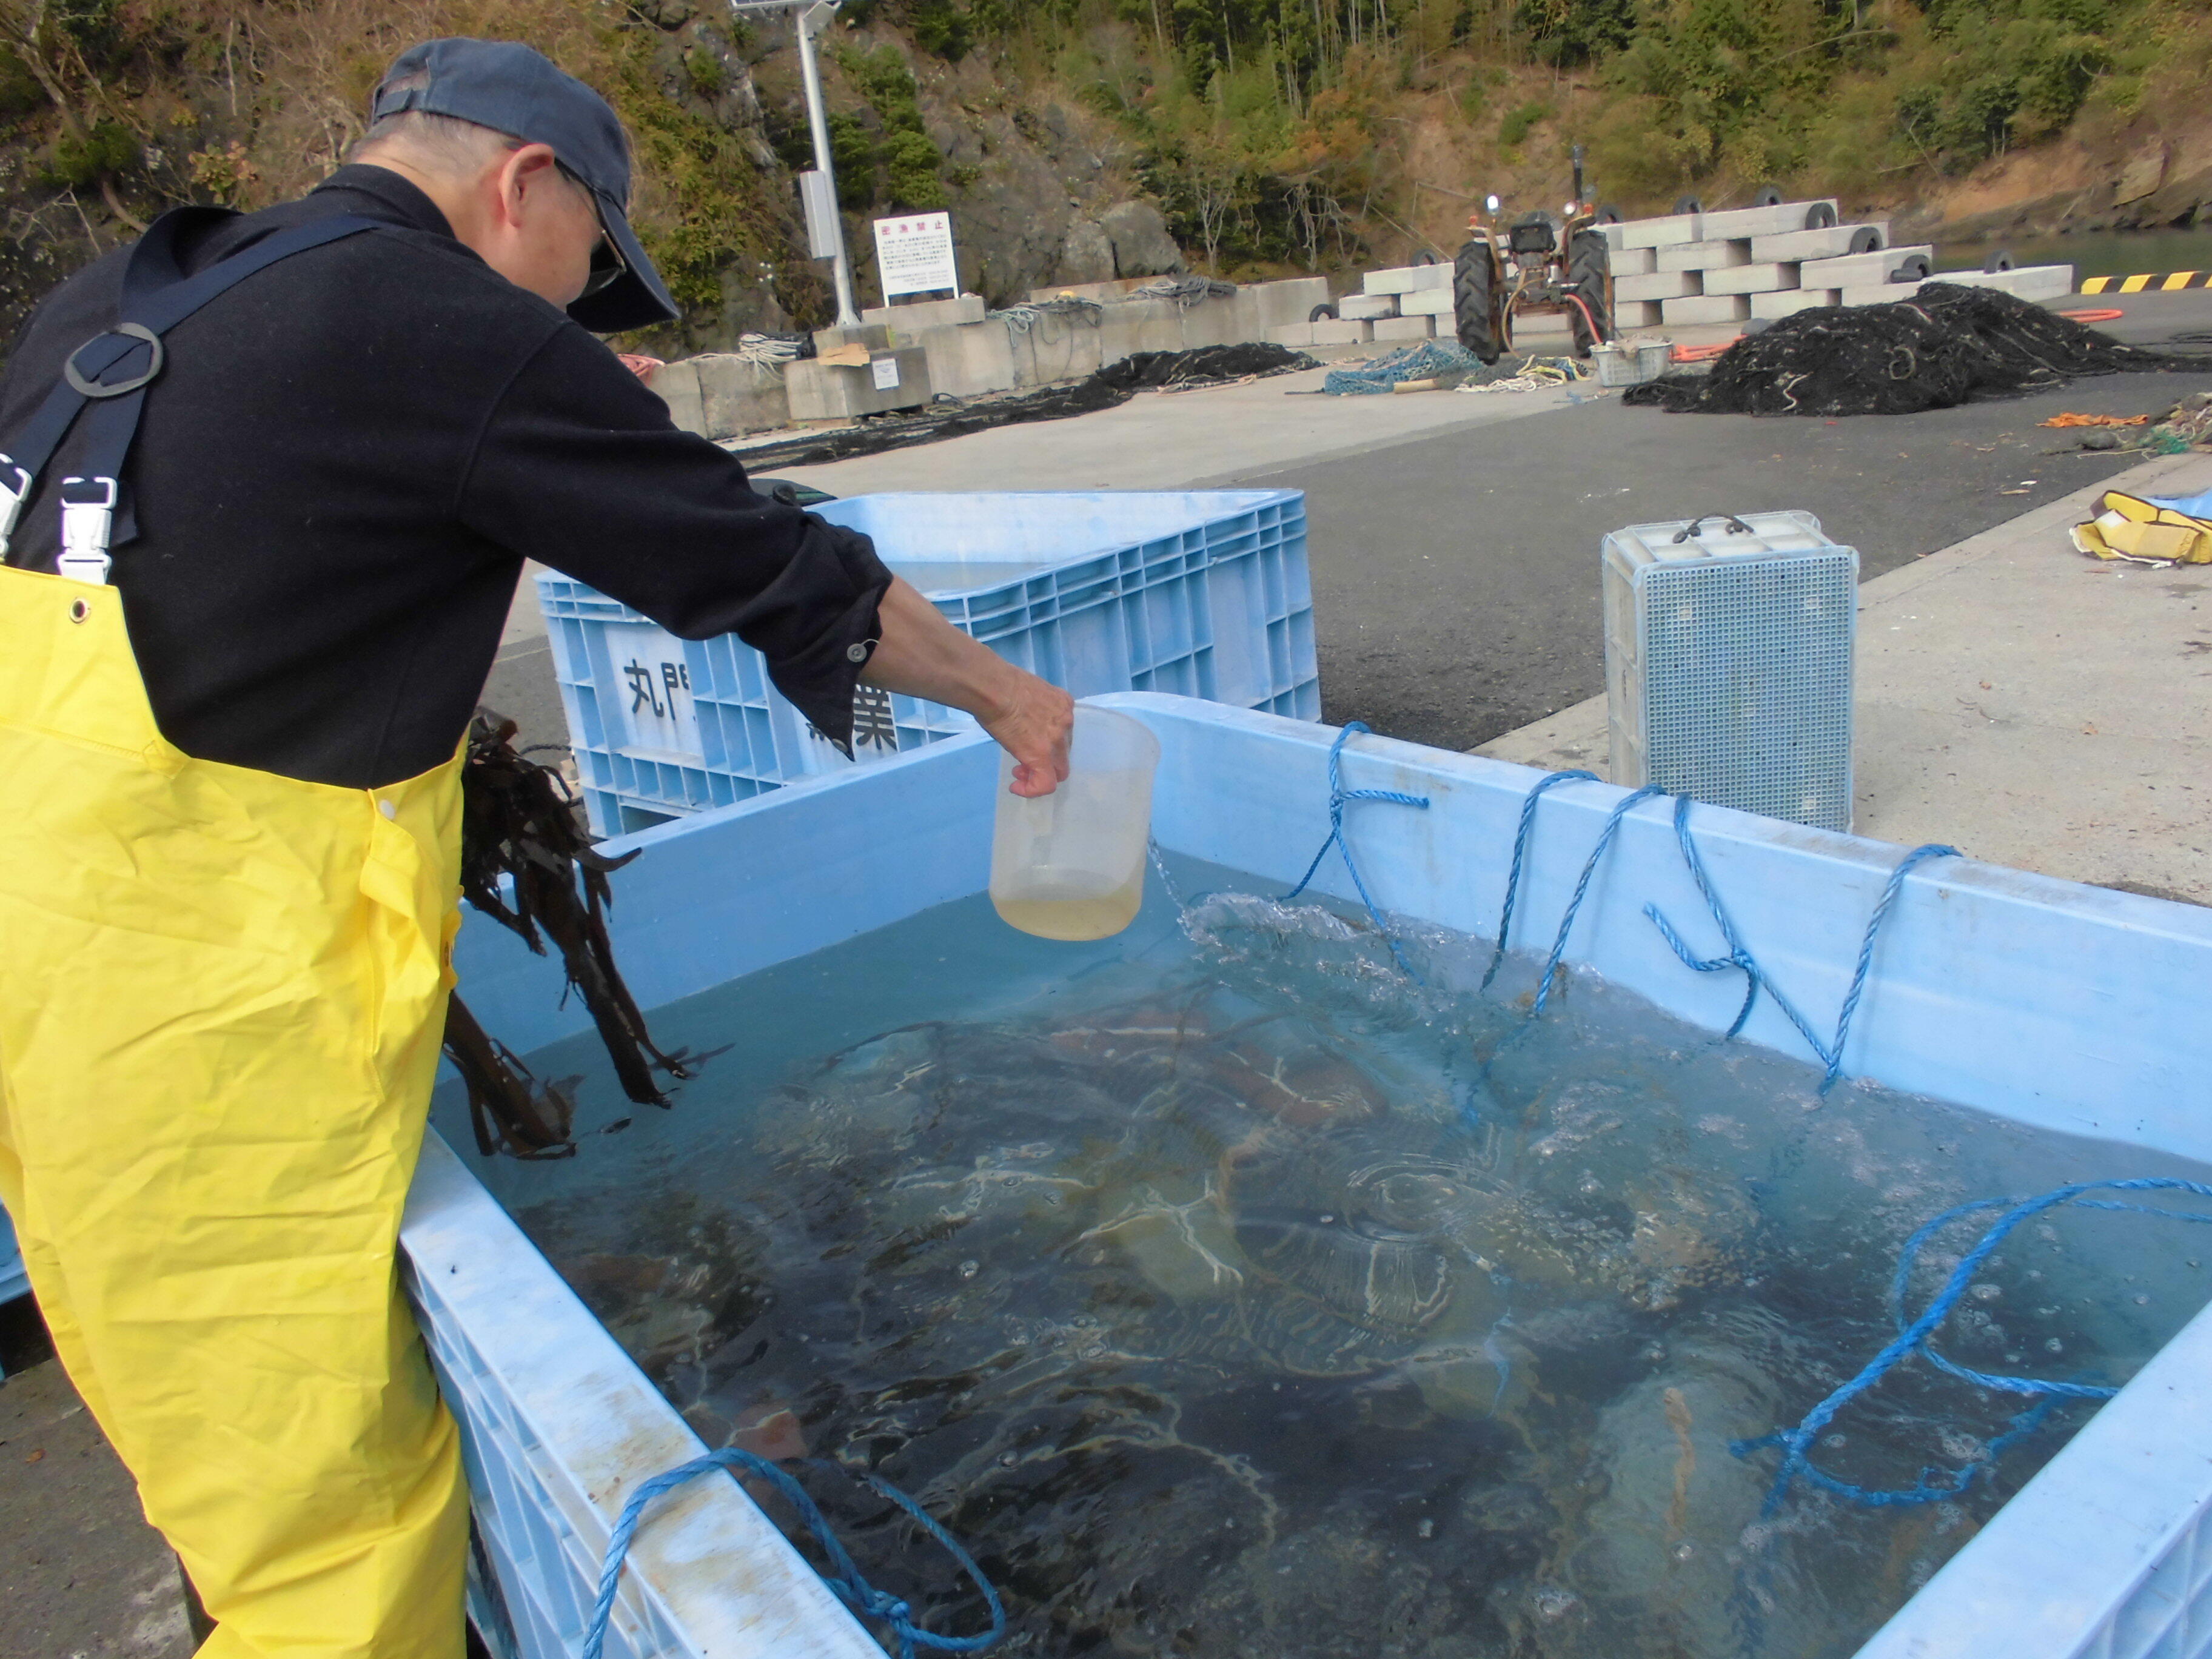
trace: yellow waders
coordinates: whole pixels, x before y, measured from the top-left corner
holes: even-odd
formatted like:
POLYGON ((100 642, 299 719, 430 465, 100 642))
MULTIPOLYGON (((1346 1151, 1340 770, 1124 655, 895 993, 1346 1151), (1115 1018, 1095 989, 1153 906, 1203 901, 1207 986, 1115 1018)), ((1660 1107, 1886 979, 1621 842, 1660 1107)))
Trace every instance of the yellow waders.
POLYGON ((360 793, 185 757, 159 735, 132 654, 116 589, 0 568, 0 1195, 15 1220, 33 1285, 68 1371, 137 1482, 146 1515, 178 1551, 220 1628, 201 1651, 211 1659, 459 1659, 467 1505, 456 1439, 395 1278, 396 1237, 437 1063, 458 893, 459 760, 391 789, 360 793))

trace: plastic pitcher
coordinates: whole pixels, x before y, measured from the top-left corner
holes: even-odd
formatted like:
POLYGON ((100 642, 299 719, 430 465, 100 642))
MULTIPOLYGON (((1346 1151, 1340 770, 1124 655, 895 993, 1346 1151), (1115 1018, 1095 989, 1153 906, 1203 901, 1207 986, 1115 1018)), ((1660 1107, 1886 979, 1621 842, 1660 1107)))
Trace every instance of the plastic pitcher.
POLYGON ((1079 704, 1070 746, 1070 775, 1051 795, 1027 799, 1010 793, 1013 759, 1002 754, 989 890, 996 912, 1011 926, 1039 937, 1073 941, 1103 939, 1124 929, 1141 906, 1150 828, 1152 790, 1160 750, 1157 739, 1141 722, 1119 713, 1079 704))

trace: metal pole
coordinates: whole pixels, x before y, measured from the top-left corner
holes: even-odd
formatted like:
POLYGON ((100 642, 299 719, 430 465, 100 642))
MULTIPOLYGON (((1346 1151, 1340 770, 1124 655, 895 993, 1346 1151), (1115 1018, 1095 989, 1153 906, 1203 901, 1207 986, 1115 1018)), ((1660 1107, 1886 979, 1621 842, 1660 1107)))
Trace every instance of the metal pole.
MULTIPOLYGON (((799 12, 796 19, 798 45, 817 167, 830 182, 834 200, 835 178, 822 92, 813 37, 836 16, 836 0, 824 0, 799 12)), ((837 325, 842 327, 856 327, 860 321, 854 303, 851 268, 840 216, 836 229, 836 251, 833 261, 833 276, 837 303, 837 325)))

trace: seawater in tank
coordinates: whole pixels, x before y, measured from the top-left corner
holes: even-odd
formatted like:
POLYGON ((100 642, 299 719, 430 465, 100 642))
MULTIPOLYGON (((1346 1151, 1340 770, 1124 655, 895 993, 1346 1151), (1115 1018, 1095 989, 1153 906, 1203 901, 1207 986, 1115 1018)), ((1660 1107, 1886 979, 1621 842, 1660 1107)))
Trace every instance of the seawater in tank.
MULTIPOLYGON (((1401 935, 1425 988, 1401 975, 1366 922, 1327 905, 1284 904, 1236 872, 1170 860, 1128 933, 1081 945, 1016 935, 979 894, 655 1011, 656 1037, 716 1055, 666 1114, 624 1103, 588 1038, 530 1055, 538 1074, 580 1078, 581 1153, 563 1164, 471 1164, 705 1441, 872 1469, 915 1495, 969 1547, 1008 1601, 1006 1652, 1328 1656, 1839 1656, 1850 1653, 2088 1419, 2088 1403, 2052 1410, 1990 1462, 2023 1405, 1909 1365, 1835 1419, 1815 1451, 1825 1468, 1867 1488, 1907 1487, 1929 1468, 1976 1472, 1950 1502, 1866 1510, 1798 1484, 1770 1509, 1775 1452, 1730 1448, 1791 1424, 1894 1335, 1887 1282, 1907 1234, 1960 1200, 2114 1175, 2206 1176, 2202 1167, 1850 1082, 1823 1097, 1815 1069, 1680 1023, 1582 974, 1527 1023, 1533 963, 1479 994, 1486 946, 1436 929, 1401 935)), ((2063 1211, 2009 1238, 1942 1334, 1949 1357, 1990 1371, 2124 1382, 2206 1299, 2203 1230, 2133 1215, 2063 1211)), ((809 1473, 866 1572, 948 1632, 981 1628, 981 1598, 902 1518, 857 1487, 809 1473)), ((1920 1306, 1978 1230, 1971 1221, 1936 1237, 1908 1294, 1920 1306)), ((466 1145, 455 1100, 441 1098, 450 1139, 466 1145)))

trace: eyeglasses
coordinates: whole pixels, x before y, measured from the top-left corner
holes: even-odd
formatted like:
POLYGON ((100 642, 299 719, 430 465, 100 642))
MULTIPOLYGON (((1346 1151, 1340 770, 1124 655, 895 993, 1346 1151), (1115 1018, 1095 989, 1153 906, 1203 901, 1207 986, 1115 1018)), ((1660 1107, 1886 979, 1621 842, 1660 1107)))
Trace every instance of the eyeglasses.
POLYGON ((588 273, 580 297, 588 297, 602 292, 629 272, 627 263, 611 234, 606 232, 602 220, 602 233, 593 249, 588 273))
POLYGON ((597 192, 567 167, 556 162, 563 176, 590 199, 601 234, 592 250, 586 281, 579 298, 589 297, 602 292, 629 272, 627 262, 606 225, 597 192))

